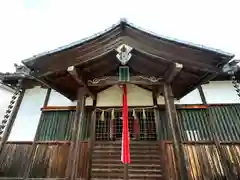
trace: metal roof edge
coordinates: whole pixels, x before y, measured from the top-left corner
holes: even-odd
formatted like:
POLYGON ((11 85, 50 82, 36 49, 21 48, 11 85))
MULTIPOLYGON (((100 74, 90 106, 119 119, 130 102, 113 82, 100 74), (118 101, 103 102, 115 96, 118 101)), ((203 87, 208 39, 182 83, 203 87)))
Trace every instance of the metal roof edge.
POLYGON ((71 43, 67 45, 58 47, 58 48, 35 55, 29 58, 25 59, 21 61, 23 64, 27 66, 27 63, 41 57, 51 54, 56 53, 81 44, 85 42, 96 38, 110 31, 118 26, 123 23, 144 32, 148 33, 148 34, 157 37, 155 38, 159 38, 166 39, 164 40, 175 42, 184 45, 191 46, 196 48, 205 50, 228 56, 229 61, 230 60, 235 56, 234 54, 223 51, 222 50, 209 47, 202 45, 189 42, 166 36, 160 35, 149 30, 147 30, 132 23, 128 21, 124 18, 122 18, 122 19, 108 28, 93 35, 82 39, 71 43))

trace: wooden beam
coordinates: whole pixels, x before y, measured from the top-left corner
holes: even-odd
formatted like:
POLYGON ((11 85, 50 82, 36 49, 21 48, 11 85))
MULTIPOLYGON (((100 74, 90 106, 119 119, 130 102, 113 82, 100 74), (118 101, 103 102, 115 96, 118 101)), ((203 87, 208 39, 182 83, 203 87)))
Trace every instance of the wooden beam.
POLYGON ((164 75, 164 80, 165 78, 166 83, 171 83, 181 70, 183 67, 183 65, 178 63, 172 63, 170 68, 166 72, 164 75))
POLYGON ((89 89, 88 85, 87 85, 82 77, 82 76, 79 75, 75 67, 73 66, 69 66, 67 70, 69 74, 73 77, 78 84, 78 85, 83 86, 87 93, 89 95, 93 98, 94 96, 90 89, 89 89))
POLYGON ((178 177, 179 180, 186 180, 188 179, 186 163, 185 162, 183 147, 182 148, 181 139, 182 137, 180 131, 179 123, 177 122, 178 120, 176 109, 174 102, 174 97, 172 91, 171 85, 169 84, 164 84, 164 96, 166 108, 166 114, 168 118, 169 123, 172 134, 173 142, 174 155, 176 164, 176 166, 178 177))
POLYGON ((207 105, 207 102, 203 91, 202 86, 199 86, 198 89, 200 96, 201 99, 203 104, 207 105))
MULTIPOLYGON (((41 115, 38 123, 37 128, 34 139, 33 144, 32 142, 29 158, 25 167, 23 174, 23 179, 29 179, 30 174, 33 164, 33 159, 35 152, 36 154, 37 145, 37 141, 39 137, 39 134, 41 130, 41 126, 40 125, 43 119, 43 112, 41 112, 41 115)), ((47 105, 49 101, 51 91, 50 87, 47 91, 43 106, 47 106, 47 105)))
POLYGON ((60 91, 58 87, 57 88, 55 84, 54 86, 51 82, 51 80, 50 80, 46 77, 40 78, 36 78, 34 77, 36 81, 37 81, 48 88, 54 89, 55 90, 64 96, 71 100, 74 100, 75 97, 71 96, 70 94, 65 91, 60 91))
POLYGON ((117 76, 105 76, 107 77, 95 78, 91 80, 88 80, 87 86, 104 86, 120 84, 124 83, 127 84, 145 85, 162 85, 163 83, 163 78, 161 77, 155 77, 137 76, 132 76, 130 77, 130 81, 124 82, 119 81, 119 77, 117 76))

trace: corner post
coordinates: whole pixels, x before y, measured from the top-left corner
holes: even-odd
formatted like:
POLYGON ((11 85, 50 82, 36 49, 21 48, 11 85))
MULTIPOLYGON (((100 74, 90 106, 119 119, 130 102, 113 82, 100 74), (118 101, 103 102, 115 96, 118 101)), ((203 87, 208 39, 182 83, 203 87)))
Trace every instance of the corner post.
POLYGON ((178 175, 177 175, 179 180, 187 180, 188 178, 186 166, 185 161, 183 148, 181 142, 181 138, 179 124, 177 121, 178 121, 176 109, 174 102, 174 97, 172 91, 171 85, 167 83, 165 84, 164 85, 164 95, 166 110, 166 114, 168 118, 170 126, 170 128, 172 132, 173 141, 173 145, 175 160, 177 165, 176 166, 178 175))
POLYGON ((159 106, 157 102, 158 95, 157 93, 157 89, 153 87, 152 94, 154 109, 154 114, 156 129, 157 140, 162 139, 160 131, 161 131, 160 116, 159 106))
POLYGON ((89 158, 88 173, 88 180, 90 180, 92 175, 92 155, 93 149, 95 142, 95 137, 96 121, 96 109, 97 99, 97 95, 95 95, 93 101, 93 106, 91 119, 90 134, 90 139, 88 145, 89 152, 88 152, 89 157, 88 160, 89 158))
POLYGON ((85 88, 79 88, 77 93, 77 97, 78 97, 76 109, 73 126, 72 129, 71 142, 70 146, 69 151, 68 161, 66 171, 66 177, 70 180, 75 180, 77 177, 77 170, 79 162, 79 150, 80 142, 79 142, 81 138, 80 139, 81 131, 81 126, 83 119, 85 111, 85 107, 86 91, 83 89, 85 88))
MULTIPOLYGON (((38 140, 39 136, 40 129, 40 125, 43 119, 42 116, 43 118, 43 112, 41 112, 40 118, 38 123, 36 132, 34 138, 33 142, 31 146, 31 149, 28 161, 27 160, 26 166, 24 170, 23 176, 24 177, 22 178, 27 180, 29 178, 31 169, 33 164, 32 160, 34 155, 36 151, 37 146, 36 141, 38 140)), ((47 106, 50 96, 51 90, 52 89, 48 88, 45 99, 43 105, 43 107, 47 106)))
POLYGON ((1 141, 0 144, 0 155, 4 147, 6 142, 8 139, 10 134, 18 112, 24 95, 25 91, 25 89, 19 90, 22 88, 22 80, 19 80, 19 86, 17 90, 16 91, 13 96, 16 96, 16 93, 19 93, 19 91, 21 92, 20 93, 18 97, 17 96, 17 100, 15 104, 12 112, 9 119, 9 122, 8 122, 4 132, 3 131, 3 136, 1 141))
MULTIPOLYGON (((234 175, 234 173, 231 168, 231 165, 228 159, 227 154, 227 153, 224 148, 222 148, 219 138, 217 134, 217 130, 215 124, 215 118, 214 118, 211 110, 209 106, 207 110, 207 111, 209 123, 209 130, 212 135, 214 143, 219 154, 221 161, 222 159, 223 170, 225 174, 228 179, 234 180, 237 178, 234 175)), ((208 105, 207 102, 205 95, 201 86, 199 86, 198 89, 200 96, 204 105, 208 105)))

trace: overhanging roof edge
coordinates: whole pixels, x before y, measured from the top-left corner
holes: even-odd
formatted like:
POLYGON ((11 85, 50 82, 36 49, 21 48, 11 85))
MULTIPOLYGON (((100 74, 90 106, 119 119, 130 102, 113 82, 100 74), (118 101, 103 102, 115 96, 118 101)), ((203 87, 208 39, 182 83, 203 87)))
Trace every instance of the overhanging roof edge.
POLYGON ((110 27, 104 30, 87 37, 86 37, 82 39, 71 43, 57 48, 52 50, 37 54, 29 58, 22 60, 22 62, 25 66, 29 61, 31 61, 38 58, 51 54, 59 52, 73 47, 81 44, 82 43, 86 42, 90 40, 92 40, 110 31, 120 25, 122 21, 120 20, 118 23, 114 24, 110 27))
POLYGON ((168 36, 158 34, 153 32, 149 30, 147 30, 130 22, 128 22, 126 23, 136 29, 140 30, 149 34, 158 38, 159 38, 169 41, 178 43, 184 45, 190 46, 196 48, 203 49, 201 50, 206 50, 212 52, 213 52, 227 56, 231 57, 232 59, 235 55, 232 53, 231 53, 218 49, 206 46, 201 44, 193 43, 188 41, 180 40, 176 38, 172 38, 168 36))
POLYGON ((69 44, 46 52, 40 53, 29 58, 22 60, 22 63, 27 66, 29 65, 27 65, 29 62, 42 57, 48 55, 62 51, 73 47, 79 45, 83 43, 94 39, 112 30, 123 23, 131 27, 139 30, 149 34, 150 35, 157 37, 155 38, 160 38, 164 40, 173 42, 187 46, 194 48, 205 50, 211 52, 217 53, 221 55, 228 56, 228 59, 231 60, 235 55, 231 53, 226 52, 219 49, 212 48, 202 45, 193 43, 186 41, 173 38, 166 36, 160 35, 151 31, 145 29, 127 21, 126 19, 121 19, 120 21, 108 28, 93 35, 74 42, 69 44))

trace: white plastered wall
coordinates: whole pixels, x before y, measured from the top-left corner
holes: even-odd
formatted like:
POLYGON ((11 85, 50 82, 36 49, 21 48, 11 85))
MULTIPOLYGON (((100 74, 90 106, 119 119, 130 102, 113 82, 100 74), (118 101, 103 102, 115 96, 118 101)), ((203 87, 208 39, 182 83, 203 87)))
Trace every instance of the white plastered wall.
POLYGON ((34 137, 40 117, 41 113, 40 109, 43 105, 46 95, 47 89, 43 89, 39 87, 34 87, 36 88, 26 90, 21 104, 11 132, 10 136, 8 140, 13 141, 31 141, 35 138, 34 137))
MULTIPOLYGON (((202 102, 198 89, 196 89, 194 90, 179 100, 175 100, 175 104, 190 104, 188 105, 193 104, 202 104, 202 102)), ((157 100, 158 104, 165 104, 164 98, 163 96, 159 96, 159 98, 157 100)))
POLYGON ((231 82, 232 81, 213 81, 208 84, 206 84, 202 86, 204 94, 205 94, 206 100, 208 104, 228 104, 239 103, 240 101, 234 88, 231 82))

